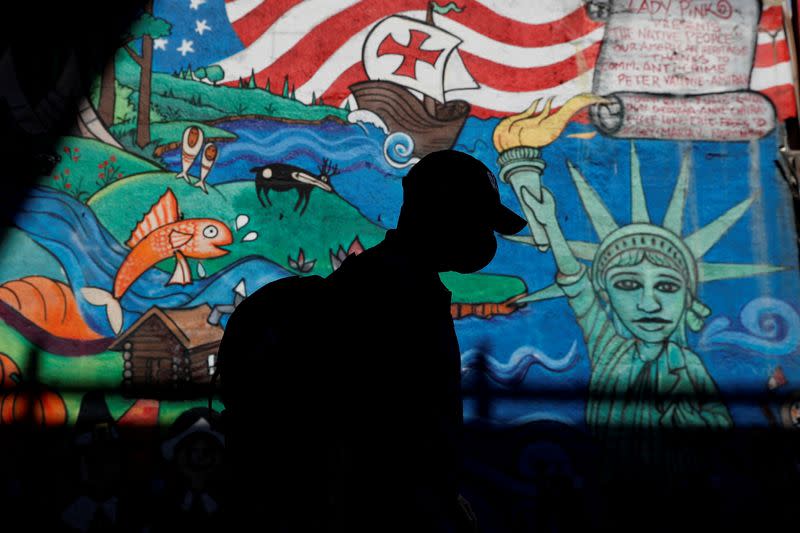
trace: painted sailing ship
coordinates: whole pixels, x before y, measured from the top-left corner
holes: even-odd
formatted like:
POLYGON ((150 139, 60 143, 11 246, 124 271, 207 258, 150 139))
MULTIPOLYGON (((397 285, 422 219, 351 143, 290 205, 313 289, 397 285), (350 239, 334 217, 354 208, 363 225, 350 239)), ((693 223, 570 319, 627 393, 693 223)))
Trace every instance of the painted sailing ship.
POLYGON ((478 85, 466 69, 457 49, 462 42, 458 37, 436 26, 433 21, 433 11, 437 5, 429 3, 425 22, 402 16, 391 16, 378 23, 367 36, 362 52, 363 64, 369 80, 349 86, 359 108, 373 112, 381 118, 391 133, 406 132, 414 141, 413 156, 421 157, 433 151, 452 148, 470 112, 470 104, 462 100, 446 100, 446 93, 457 90, 478 88, 478 85))

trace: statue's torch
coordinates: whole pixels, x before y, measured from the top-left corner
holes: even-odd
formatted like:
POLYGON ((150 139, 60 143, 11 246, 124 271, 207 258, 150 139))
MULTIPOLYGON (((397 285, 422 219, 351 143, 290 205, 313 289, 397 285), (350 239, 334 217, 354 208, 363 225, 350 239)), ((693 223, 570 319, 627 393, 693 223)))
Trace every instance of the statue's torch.
POLYGON ((535 100, 527 110, 520 114, 508 117, 499 123, 493 134, 493 142, 499 154, 500 179, 512 186, 531 231, 531 236, 514 238, 536 246, 541 251, 548 251, 549 243, 544 229, 536 220, 531 209, 523 199, 522 190, 526 189, 534 198, 541 199, 541 177, 546 165, 541 156, 541 148, 555 141, 565 128, 569 119, 576 113, 587 106, 605 102, 604 98, 590 94, 582 94, 571 98, 555 113, 550 113, 553 97, 547 101, 541 113, 535 113, 541 99, 535 100))

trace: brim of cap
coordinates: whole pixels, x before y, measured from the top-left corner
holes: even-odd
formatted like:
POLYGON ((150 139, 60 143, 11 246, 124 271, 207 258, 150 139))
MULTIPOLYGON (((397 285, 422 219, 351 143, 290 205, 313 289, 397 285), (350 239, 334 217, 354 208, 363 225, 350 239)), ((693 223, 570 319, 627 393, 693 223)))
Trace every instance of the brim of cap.
POLYGON ((512 235, 517 233, 523 229, 527 224, 526 220, 515 213, 510 209, 500 204, 495 212, 494 221, 494 230, 499 233, 505 235, 512 235))

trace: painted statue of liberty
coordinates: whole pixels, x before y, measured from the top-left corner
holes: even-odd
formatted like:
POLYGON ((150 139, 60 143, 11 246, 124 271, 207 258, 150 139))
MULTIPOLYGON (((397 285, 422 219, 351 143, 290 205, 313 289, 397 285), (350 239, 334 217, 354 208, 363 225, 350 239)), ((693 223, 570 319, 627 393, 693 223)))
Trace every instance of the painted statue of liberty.
POLYGON ((530 295, 523 300, 528 302, 566 295, 582 330, 591 363, 591 373, 586 420, 593 433, 615 447, 627 447, 623 453, 634 452, 650 455, 659 438, 647 439, 664 429, 691 428, 719 429, 732 427, 732 419, 700 357, 688 347, 686 330, 699 331, 711 311, 698 297, 698 284, 707 281, 745 277, 782 269, 771 265, 717 264, 702 262, 701 258, 747 210, 754 198, 746 199, 728 210, 713 222, 689 235, 682 237, 683 217, 690 174, 689 156, 684 158, 674 191, 661 225, 653 224, 649 217, 635 148, 631 146, 631 224, 618 225, 600 198, 575 166, 568 161, 568 168, 584 207, 600 240, 599 244, 566 240, 558 221, 553 195, 543 187, 538 199, 530 188, 520 187, 518 193, 524 211, 531 213, 544 230, 558 269, 556 284, 530 295), (616 442, 616 429, 636 429, 643 438, 616 442), (591 267, 580 261, 591 261, 591 267))

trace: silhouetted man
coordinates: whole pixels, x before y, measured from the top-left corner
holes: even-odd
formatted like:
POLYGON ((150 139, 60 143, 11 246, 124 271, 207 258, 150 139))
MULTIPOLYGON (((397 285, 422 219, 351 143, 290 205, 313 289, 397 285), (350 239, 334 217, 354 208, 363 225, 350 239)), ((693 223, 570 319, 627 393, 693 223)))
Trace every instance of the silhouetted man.
MULTIPOLYGON (((440 281, 439 271, 473 272, 485 267, 496 254, 496 232, 512 234, 522 230, 526 221, 501 204, 494 175, 474 157, 455 151, 439 151, 422 158, 403 180, 404 200, 396 230, 389 230, 384 241, 357 256, 350 256, 325 280, 279 280, 244 301, 231 318, 223 344, 227 359, 239 356, 229 336, 278 326, 256 318, 268 305, 294 308, 292 320, 282 322, 281 345, 264 360, 299 357, 295 371, 283 369, 259 388, 281 398, 282 410, 260 410, 273 415, 251 423, 274 429, 275 439, 263 442, 283 480, 268 500, 282 502, 275 506, 285 531, 464 531, 467 520, 458 497, 459 444, 462 422, 462 401, 460 391, 460 352, 450 312, 451 294, 440 281), (314 475, 324 471, 324 480, 314 475)), ((229 392, 227 406, 230 410, 254 385, 229 392)), ((235 436, 228 439, 230 455, 237 457, 235 436)), ((275 340, 268 332, 259 334, 267 345, 275 340)), ((262 341, 255 341, 251 349, 259 352, 262 341)), ((239 444, 249 440, 240 431, 239 444)))

